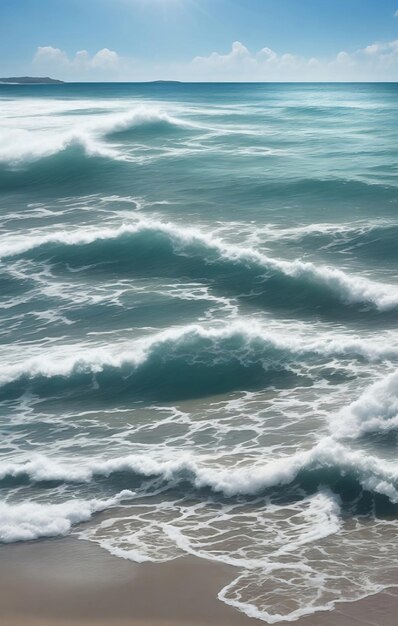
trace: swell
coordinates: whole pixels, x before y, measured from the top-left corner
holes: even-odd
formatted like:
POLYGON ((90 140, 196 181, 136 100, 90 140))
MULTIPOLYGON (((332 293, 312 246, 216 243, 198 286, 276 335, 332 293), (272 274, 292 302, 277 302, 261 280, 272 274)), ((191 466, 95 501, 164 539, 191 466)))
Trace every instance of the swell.
POLYGON ((161 109, 154 107, 147 107, 141 106, 130 112, 108 116, 101 125, 96 126, 98 131, 105 137, 117 139, 118 141, 139 139, 156 140, 161 137, 170 135, 176 137, 190 133, 195 130, 201 131, 202 127, 189 121, 174 116, 161 109))
POLYGON ((151 482, 154 477, 163 482, 163 488, 172 489, 172 494, 197 498, 250 499, 265 495, 277 504, 287 505, 304 499, 311 495, 325 492, 325 488, 337 498, 339 509, 345 515, 366 515, 390 519, 398 515, 398 475, 396 466, 358 452, 354 452, 329 440, 324 440, 310 450, 275 460, 237 468, 207 467, 190 455, 178 458, 158 459, 145 455, 133 455, 106 460, 83 460, 78 465, 75 460, 60 462, 49 457, 39 456, 24 463, 0 463, 0 486, 28 481, 44 489, 55 484, 86 484, 95 481, 98 487, 116 489, 116 495, 102 499, 82 499, 78 497, 56 504, 33 502, 1 503, 0 508, 0 542, 13 542, 67 534, 75 524, 87 521, 96 513, 121 505, 130 500, 151 495, 151 482))
MULTIPOLYGON (((386 183, 370 182, 356 178, 332 177, 328 178, 314 177, 298 177, 293 173, 284 171, 281 179, 256 179, 252 176, 236 177, 221 187, 219 183, 215 186, 210 188, 213 196, 223 202, 228 201, 262 206, 265 198, 271 199, 275 204, 288 199, 293 202, 293 207, 304 202, 317 209, 325 202, 328 207, 333 200, 333 210, 335 215, 345 219, 348 211, 351 216, 362 217, 369 214, 371 218, 380 211, 380 207, 383 206, 383 215, 390 214, 394 219, 396 214, 395 208, 397 193, 397 189, 394 184, 386 183), (354 208, 360 206, 360 212, 354 208)), ((207 184, 211 186, 211 177, 207 184)))
MULTIPOLYGON (((207 129, 187 120, 173 117, 162 111, 140 119, 140 113, 105 115, 104 120, 89 127, 77 128, 67 133, 54 134, 50 133, 34 138, 29 136, 3 142, 9 146, 0 158, 0 186, 5 191, 18 192, 22 189, 39 189, 41 196, 44 189, 50 189, 58 195, 61 185, 66 186, 65 195, 69 195, 71 183, 83 193, 91 193, 95 182, 95 191, 131 194, 133 175, 145 179, 151 161, 157 162, 159 158, 172 156, 175 147, 174 162, 178 171, 187 167, 187 156, 181 148, 181 133, 190 134, 207 129), (146 148, 137 154, 130 151, 136 140, 137 145, 146 148), (143 171, 142 164, 147 165, 143 171)), ((207 146, 204 139, 201 144, 201 156, 190 156, 190 163, 195 171, 193 176, 198 178, 191 191, 195 194, 200 193, 202 189, 221 205, 238 203, 247 206, 263 206, 264 199, 276 206, 289 201, 296 207, 298 200, 317 207, 325 202, 334 201, 336 211, 345 219, 347 210, 353 215, 353 207, 361 206, 361 215, 368 213, 372 217, 381 207, 394 217, 396 198, 396 188, 393 184, 373 183, 358 179, 301 177, 291 170, 284 170, 284 177, 261 178, 251 175, 233 177, 220 175, 225 166, 208 169, 209 156, 216 161, 219 155, 224 160, 223 149, 217 155, 217 148, 211 140, 207 146)), ((165 186, 171 183, 166 168, 156 168, 156 176, 160 175, 165 186)), ((239 156, 239 147, 234 151, 239 156)))
POLYGON ((25 129, 12 129, 1 135, 0 163, 7 167, 23 166, 38 160, 56 155, 74 146, 80 146, 86 156, 102 156, 108 158, 118 159, 122 156, 120 152, 112 146, 106 143, 106 138, 113 136, 123 140, 123 135, 139 130, 149 137, 161 134, 168 130, 179 129, 191 130, 198 127, 194 124, 170 115, 157 107, 140 105, 129 111, 121 113, 115 113, 99 116, 93 121, 89 121, 84 124, 77 124, 69 131, 62 131, 55 129, 50 132, 33 131, 25 129))
MULTIPOLYGON (((15 164, 11 167, 0 167, 0 186, 4 192, 18 192, 37 188, 40 201, 47 192, 58 195, 61 188, 65 191, 64 195, 69 195, 71 190, 71 182, 73 182, 73 192, 78 194, 80 190, 84 193, 88 190, 92 191, 92 184, 94 180, 98 189, 98 181, 112 181, 116 175, 123 174, 123 168, 128 168, 128 164, 123 161, 120 154, 112 150, 102 149, 98 146, 91 145, 89 151, 82 140, 72 140, 61 147, 57 154, 43 156, 27 164, 15 164)), ((121 187, 119 183, 119 192, 121 187)))
POLYGON ((27 390, 41 396, 63 392, 87 395, 109 400, 122 394, 140 397, 167 399, 197 397, 244 388, 260 388, 273 384, 291 385, 299 375, 301 384, 312 380, 306 368, 314 364, 326 366, 333 357, 350 361, 357 359, 373 362, 398 359, 398 347, 387 341, 373 344, 359 338, 332 336, 316 339, 267 330, 251 321, 241 320, 220 328, 210 328, 194 325, 173 328, 118 346, 87 347, 66 345, 17 363, 4 363, 0 369, 0 397, 7 398, 20 396, 27 390))
POLYGON ((396 244, 398 236, 398 224, 392 222, 379 220, 359 223, 337 224, 314 224, 296 227, 275 229, 271 228, 265 233, 270 241, 276 241, 280 240, 287 243, 304 245, 310 249, 319 248, 336 252, 354 252, 356 257, 361 256, 371 260, 395 261, 398 257, 398 248, 396 244))
POLYGON ((347 305, 365 304, 382 312, 396 309, 398 305, 398 286, 374 281, 361 276, 352 276, 341 270, 300 260, 288 261, 271 257, 259 251, 226 242, 201 230, 143 218, 136 222, 115 228, 81 229, 77 232, 56 232, 30 237, 23 237, 2 245, 1 258, 25 256, 35 259, 51 258, 55 262, 85 265, 100 263, 109 263, 120 272, 138 271, 142 273, 153 271, 168 272, 230 282, 236 280, 238 284, 246 284, 249 279, 251 288, 267 282, 271 284, 273 300, 286 299, 290 304, 293 296, 305 301, 308 297, 316 304, 329 306, 331 300, 337 300, 347 305))
POLYGON ((208 465, 188 454, 175 456, 171 451, 167 458, 147 455, 131 455, 105 460, 83 460, 78 464, 71 462, 59 462, 48 457, 39 456, 24 463, 10 463, 4 462, 0 464, 0 480, 6 482, 12 480, 27 480, 33 483, 88 483, 104 479, 118 481, 124 476, 131 476, 130 485, 136 489, 142 480, 158 476, 171 487, 192 488, 199 491, 208 490, 227 498, 242 496, 251 497, 269 493, 282 496, 290 492, 291 487, 300 490, 302 497, 326 485, 347 502, 356 497, 358 490, 386 498, 398 514, 398 470, 396 464, 348 448, 327 437, 311 449, 275 459, 233 468, 208 465))

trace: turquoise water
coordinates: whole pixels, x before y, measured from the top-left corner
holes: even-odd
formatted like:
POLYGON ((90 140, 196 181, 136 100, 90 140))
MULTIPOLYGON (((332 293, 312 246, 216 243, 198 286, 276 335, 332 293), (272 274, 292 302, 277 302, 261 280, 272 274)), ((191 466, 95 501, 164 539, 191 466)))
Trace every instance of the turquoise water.
POLYGON ((397 208, 398 89, 397 85, 69 84, 46 86, 0 86, 0 338, 1 462, 0 541, 15 542, 68 534, 97 543, 115 555, 137 561, 165 561, 189 554, 235 566, 236 576, 218 597, 248 614, 275 623, 370 594, 397 582, 398 283, 397 208))

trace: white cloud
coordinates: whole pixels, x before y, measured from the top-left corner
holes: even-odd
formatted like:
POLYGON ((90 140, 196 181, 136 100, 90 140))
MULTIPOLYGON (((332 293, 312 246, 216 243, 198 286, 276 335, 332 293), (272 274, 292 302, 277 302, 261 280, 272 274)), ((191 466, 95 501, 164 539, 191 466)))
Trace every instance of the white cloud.
POLYGON ((102 73, 117 72, 120 68, 122 64, 122 58, 114 51, 104 48, 100 50, 92 56, 85 50, 78 51, 73 57, 69 57, 67 53, 58 48, 50 46, 38 47, 33 60, 33 64, 36 68, 48 72, 54 72, 62 76, 79 78, 102 73))
POLYGON ((394 17, 398 17, 398 9, 396 12, 395 10, 394 17))
POLYGON ((65 52, 61 51, 59 48, 55 48, 51 46, 41 46, 43 47, 38 47, 34 58, 34 62, 40 63, 45 62, 67 64, 69 60, 65 52))
POLYGON ((91 66, 94 68, 114 68, 118 66, 121 60, 118 54, 114 51, 110 50, 107 48, 103 48, 95 54, 91 61, 91 66))
POLYGON ((215 52, 206 57, 200 56, 194 58, 192 62, 192 66, 196 74, 201 78, 205 80, 206 75, 215 80, 223 80, 227 79, 236 80, 267 80, 267 75, 274 75, 281 67, 298 65, 299 61, 297 57, 287 53, 280 56, 274 51, 266 46, 253 55, 248 48, 239 41, 235 41, 232 45, 230 52, 223 54, 215 52))
POLYGON ((340 51, 333 59, 304 58, 288 52, 281 54, 267 47, 253 53, 249 51, 247 47, 240 42, 234 42, 230 51, 224 54, 214 52, 205 57, 201 56, 193 59, 192 66, 196 79, 203 80, 281 81, 366 81, 379 80, 394 81, 398 80, 398 40, 389 42, 374 43, 353 52, 340 51))
POLYGON ((78 51, 72 57, 61 49, 50 46, 38 47, 33 62, 34 70, 68 80, 115 80, 138 81, 142 80, 171 79, 192 81, 398 81, 398 40, 388 42, 376 42, 353 52, 341 51, 332 58, 326 59, 312 57, 308 58, 287 52, 279 53, 266 46, 256 52, 252 52, 241 41, 235 41, 228 52, 213 52, 206 56, 198 56, 186 63, 161 63, 155 64, 121 56, 114 51, 104 47, 92 56, 85 50, 78 51))

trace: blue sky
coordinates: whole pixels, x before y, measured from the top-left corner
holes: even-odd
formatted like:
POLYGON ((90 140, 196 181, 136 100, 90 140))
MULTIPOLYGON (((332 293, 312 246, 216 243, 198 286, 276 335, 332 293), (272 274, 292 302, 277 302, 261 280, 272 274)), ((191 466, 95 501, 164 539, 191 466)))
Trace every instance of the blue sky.
POLYGON ((191 80, 398 80, 398 0, 0 0, 0 74, 50 74, 69 80, 141 80, 161 78, 191 80))

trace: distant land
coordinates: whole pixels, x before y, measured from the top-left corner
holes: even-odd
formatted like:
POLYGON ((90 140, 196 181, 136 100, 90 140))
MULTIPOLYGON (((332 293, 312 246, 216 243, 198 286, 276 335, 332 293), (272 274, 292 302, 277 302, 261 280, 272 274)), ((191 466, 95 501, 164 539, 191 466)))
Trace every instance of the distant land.
POLYGON ((10 77, 0 78, 0 83, 24 84, 62 84, 64 81, 59 80, 48 77, 28 77, 10 77))
MULTIPOLYGON (((32 77, 26 76, 24 77, 4 77, 0 78, 0 84, 64 84, 65 81, 60 80, 47 77, 32 77)), ((177 84, 181 82, 176 80, 156 80, 152 81, 144 81, 150 84, 177 84)))

